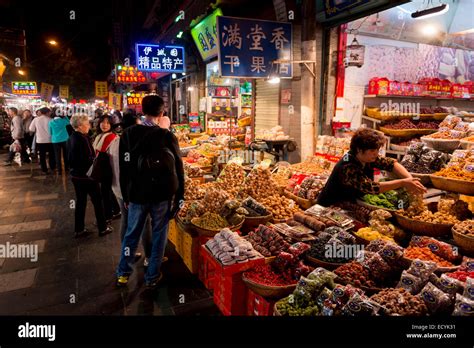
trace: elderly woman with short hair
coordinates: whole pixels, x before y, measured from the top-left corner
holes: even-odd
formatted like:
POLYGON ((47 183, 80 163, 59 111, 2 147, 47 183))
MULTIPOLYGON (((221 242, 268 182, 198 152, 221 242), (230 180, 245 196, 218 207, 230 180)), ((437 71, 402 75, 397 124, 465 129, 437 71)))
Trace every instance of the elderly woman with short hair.
POLYGON ((89 233, 85 228, 85 217, 87 201, 87 195, 89 195, 94 207, 99 232, 99 236, 103 236, 113 231, 111 227, 107 225, 104 213, 100 191, 99 183, 88 177, 87 173, 93 162, 95 154, 91 141, 88 136, 90 128, 89 117, 86 115, 73 115, 70 121, 74 131, 69 138, 67 146, 71 177, 76 193, 75 220, 75 234, 76 238, 89 233))

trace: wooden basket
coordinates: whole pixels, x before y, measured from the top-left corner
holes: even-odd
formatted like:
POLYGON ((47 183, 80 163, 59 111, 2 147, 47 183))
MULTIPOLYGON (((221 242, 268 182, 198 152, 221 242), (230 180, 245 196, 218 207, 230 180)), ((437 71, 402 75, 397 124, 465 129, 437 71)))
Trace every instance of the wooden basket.
POLYGON ((434 117, 433 115, 434 120, 442 121, 443 120, 450 114, 448 113, 434 113, 434 117))
POLYGON ((195 222, 197 218, 193 218, 191 221, 193 228, 198 232, 199 236, 210 237, 212 237, 223 229, 228 227, 231 231, 235 231, 241 228, 243 224, 245 219, 243 219, 241 223, 237 225, 233 226, 226 227, 220 228, 216 230, 211 230, 202 228, 196 225, 195 222))
POLYGON ((269 286, 257 283, 247 278, 243 272, 242 277, 243 282, 247 285, 248 288, 257 294, 263 297, 274 298, 280 299, 290 294, 294 291, 296 287, 296 283, 292 285, 282 286, 269 286))
POLYGON ((437 139, 426 137, 421 137, 422 142, 424 143, 432 149, 444 152, 451 152, 458 148, 460 143, 460 139, 437 139))
POLYGON ((436 188, 447 191, 455 192, 471 196, 474 195, 474 182, 468 181, 466 180, 454 179, 440 176, 432 175, 430 176, 433 186, 436 188))
POLYGON ((345 264, 346 263, 333 263, 324 261, 310 256, 306 256, 306 259, 310 265, 317 267, 322 267, 328 270, 333 270, 345 264))
POLYGON ((470 254, 474 252, 474 237, 467 236, 457 232, 453 229, 452 231, 454 240, 456 244, 457 245, 464 251, 470 254))
POLYGON ((391 136, 396 137, 406 137, 420 135, 425 135, 429 134, 434 133, 438 130, 434 129, 400 129, 402 130, 396 129, 392 129, 384 127, 380 127, 380 130, 384 133, 391 136))
POLYGON ((424 235, 433 237, 437 237, 446 235, 450 235, 453 224, 440 224, 420 221, 408 218, 397 213, 394 213, 395 217, 398 224, 404 229, 412 232, 417 235, 424 235))
POLYGON ((251 230, 257 227, 262 224, 262 225, 266 225, 272 218, 273 216, 270 212, 270 214, 265 216, 251 217, 246 217, 242 226, 242 229, 249 230, 251 230))
POLYGON ((299 197, 290 192, 286 190, 284 190, 284 195, 288 198, 294 200, 302 209, 306 210, 310 208, 316 204, 316 200, 310 200, 299 197))

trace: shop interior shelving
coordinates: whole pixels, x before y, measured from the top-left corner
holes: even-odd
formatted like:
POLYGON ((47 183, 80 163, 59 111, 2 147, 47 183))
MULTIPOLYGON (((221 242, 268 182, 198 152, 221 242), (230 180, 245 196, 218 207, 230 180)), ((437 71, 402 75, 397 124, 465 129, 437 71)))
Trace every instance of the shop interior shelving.
MULTIPOLYGON (((414 103, 420 103, 420 107, 437 107, 441 106, 448 107, 454 106, 461 110, 465 110, 470 111, 474 110, 474 98, 469 99, 465 98, 447 98, 439 97, 417 96, 384 95, 364 95, 364 104, 363 111, 367 107, 380 107, 381 104, 390 100, 397 100, 397 102, 406 102, 411 101, 414 103)), ((395 120, 386 121, 373 118, 363 114, 361 118, 363 124, 370 128, 377 129, 386 122, 392 122, 395 120)), ((395 156, 400 160, 405 153, 404 151, 397 151, 390 148, 392 137, 388 135, 384 135, 387 137, 387 144, 386 153, 395 156)), ((433 119, 429 117, 424 117, 419 120, 424 120, 428 121, 433 119)))

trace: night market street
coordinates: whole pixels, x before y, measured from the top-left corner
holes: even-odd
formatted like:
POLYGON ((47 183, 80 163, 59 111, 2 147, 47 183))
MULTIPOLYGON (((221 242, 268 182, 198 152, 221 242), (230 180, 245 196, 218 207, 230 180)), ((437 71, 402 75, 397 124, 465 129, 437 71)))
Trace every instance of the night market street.
MULTIPOLYGON (((194 275, 190 273, 171 245, 168 249, 169 261, 163 265, 164 280, 155 293, 144 290, 143 283, 143 258, 136 263, 136 272, 131 279, 128 289, 116 289, 115 284, 115 272, 120 251, 120 239, 118 233, 120 220, 112 221, 116 232, 100 238, 94 233, 82 239, 73 239, 73 211, 70 207, 70 200, 74 198, 72 184, 67 176, 43 175, 36 164, 0 168, 0 244, 16 244, 25 243, 38 245, 39 256, 37 262, 18 258, 0 259, 0 306, 2 315, 212 315, 219 313, 212 300, 212 296, 194 275)), ((87 209, 86 224, 91 230, 95 229, 92 206, 87 209)), ((1 159, 6 157, 2 150, 1 159)))

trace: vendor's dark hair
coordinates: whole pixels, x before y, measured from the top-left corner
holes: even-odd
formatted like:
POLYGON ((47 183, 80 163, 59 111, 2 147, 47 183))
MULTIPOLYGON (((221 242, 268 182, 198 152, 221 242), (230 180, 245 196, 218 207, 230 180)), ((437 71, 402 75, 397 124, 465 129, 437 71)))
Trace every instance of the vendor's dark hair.
POLYGON ((137 114, 134 109, 130 109, 126 111, 123 116, 121 125, 123 130, 137 124, 137 120, 138 118, 137 114))
POLYGON ((163 111, 164 109, 164 102, 162 98, 160 96, 156 95, 149 95, 145 97, 144 97, 142 101, 142 110, 145 115, 155 117, 159 116, 163 111))
POLYGON ((96 130, 96 134, 100 134, 103 133, 100 127, 100 124, 106 119, 107 119, 109 123, 111 128, 110 131, 112 131, 112 122, 111 117, 107 114, 105 114, 100 116, 98 121, 97 124, 96 130))
POLYGON ((372 129, 366 128, 359 128, 352 137, 350 146, 350 150, 355 154, 359 151, 362 151, 380 149, 385 143, 385 137, 381 134, 377 132, 372 129))

